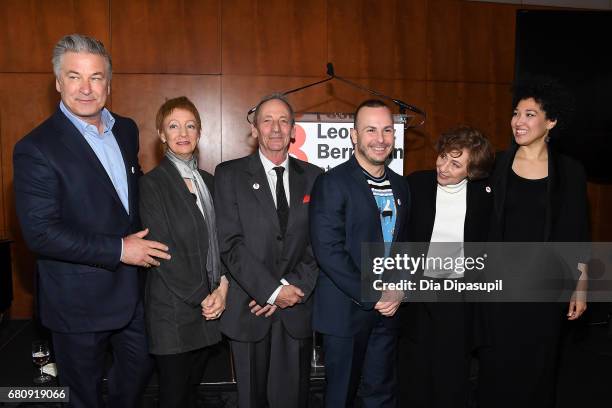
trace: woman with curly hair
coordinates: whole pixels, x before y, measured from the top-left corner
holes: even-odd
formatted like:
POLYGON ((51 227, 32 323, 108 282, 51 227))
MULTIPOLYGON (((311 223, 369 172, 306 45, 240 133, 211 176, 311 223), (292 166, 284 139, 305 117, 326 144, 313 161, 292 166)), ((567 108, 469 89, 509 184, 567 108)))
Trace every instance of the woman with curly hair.
MULTIPOLYGON (((419 247, 423 245, 428 257, 471 257, 477 244, 463 243, 481 243, 487 240, 493 199, 487 179, 493 163, 494 155, 490 143, 477 128, 461 126, 443 133, 436 144, 437 156, 435 169, 414 172, 407 177, 411 192, 410 214, 407 229, 410 241, 419 247)), ((446 296, 441 300, 441 292, 428 302, 411 301, 403 305, 399 313, 402 326, 399 348, 399 362, 404 369, 399 372, 400 387, 399 392, 400 406, 415 408, 464 408, 468 402, 470 357, 474 346, 473 306, 459 294, 446 296)), ((416 273, 419 279, 435 281, 442 285, 447 279, 462 282, 471 280, 470 271, 448 271, 424 268, 416 273)))
MULTIPOLYGON (((494 205, 489 240, 493 242, 580 242, 589 240, 585 171, 577 161, 554 150, 549 142, 567 118, 571 104, 569 96, 559 84, 551 80, 526 80, 515 86, 511 126, 514 138, 511 148, 497 155, 491 182, 494 195, 494 205)), ((586 266, 578 258, 571 268, 577 285, 568 303, 552 302, 547 299, 530 299, 538 302, 490 303, 481 305, 485 318, 485 343, 480 352, 479 389, 479 406, 483 408, 496 407, 546 408, 555 406, 555 390, 560 341, 563 319, 577 320, 586 309, 586 266)), ((528 279, 537 280, 542 269, 526 263, 528 279)), ((545 246, 531 245, 537 251, 545 246)), ((515 269, 516 274, 525 271, 515 269)))

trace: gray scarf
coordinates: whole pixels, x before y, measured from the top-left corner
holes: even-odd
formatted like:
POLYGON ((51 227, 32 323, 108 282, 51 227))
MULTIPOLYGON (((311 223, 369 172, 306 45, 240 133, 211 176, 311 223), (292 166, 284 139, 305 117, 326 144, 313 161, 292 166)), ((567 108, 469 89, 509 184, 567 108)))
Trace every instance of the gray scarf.
POLYGON ((175 155, 170 149, 167 149, 165 155, 176 168, 179 172, 182 178, 191 180, 193 186, 197 193, 198 199, 202 206, 201 211, 205 221, 208 231, 208 254, 206 262, 206 269, 211 293, 218 287, 220 279, 220 258, 215 215, 212 197, 198 170, 197 160, 194 154, 189 160, 184 160, 175 155))

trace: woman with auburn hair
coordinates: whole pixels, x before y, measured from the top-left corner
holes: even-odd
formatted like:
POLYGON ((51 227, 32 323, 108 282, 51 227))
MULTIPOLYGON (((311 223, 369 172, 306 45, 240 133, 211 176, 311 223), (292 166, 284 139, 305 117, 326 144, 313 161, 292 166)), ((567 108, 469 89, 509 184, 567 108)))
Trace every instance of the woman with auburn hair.
POLYGON ((150 352, 154 355, 158 370, 160 407, 196 407, 197 388, 203 375, 209 347, 221 341, 218 319, 225 309, 228 281, 223 274, 220 260, 213 200, 213 176, 198 168, 196 150, 201 132, 200 116, 194 104, 184 96, 165 101, 157 113, 156 126, 161 142, 165 147, 165 156, 157 167, 140 179, 140 212, 143 225, 151 231, 148 235, 167 244, 172 258, 161 262, 159 266, 150 268, 147 272, 145 296, 145 312, 150 352))
MULTIPOLYGON (((441 255, 440 251, 451 251, 454 257, 473 255, 463 242, 486 242, 489 226, 489 218, 493 200, 491 190, 486 181, 494 156, 490 144, 480 131, 472 127, 462 126, 443 133, 438 141, 436 166, 434 170, 418 171, 407 176, 411 191, 411 208, 407 230, 411 243, 423 243, 428 258, 441 255)), ((427 302, 411 302, 409 293, 408 303, 401 307, 402 334, 400 342, 400 406, 419 408, 463 408, 467 405, 469 387, 468 381, 470 357, 473 346, 473 319, 472 306, 460 297, 453 297, 427 302)), ((420 279, 441 281, 449 279, 464 281, 466 272, 445 271, 426 268, 418 272, 420 279)))

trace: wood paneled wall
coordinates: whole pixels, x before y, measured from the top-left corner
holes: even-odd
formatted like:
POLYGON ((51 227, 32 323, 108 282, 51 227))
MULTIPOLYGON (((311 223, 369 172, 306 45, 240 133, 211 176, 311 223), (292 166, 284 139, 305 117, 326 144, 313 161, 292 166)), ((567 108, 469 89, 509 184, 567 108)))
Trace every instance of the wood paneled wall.
MULTIPOLYGON (((245 118, 246 111, 264 94, 294 87, 325 77, 325 63, 333 62, 337 74, 419 106, 429 113, 426 125, 407 134, 406 172, 433 166, 434 160, 433 142, 441 131, 464 122, 484 129, 497 148, 504 148, 509 139, 510 85, 513 77, 515 14, 518 6, 448 0, 132 0, 3 0, 0 12, 0 151, 2 186, 0 193, 0 232, 16 240, 13 249, 15 299, 12 310, 12 317, 30 317, 33 312, 33 259, 22 240, 15 214, 12 179, 12 152, 15 142, 54 111, 58 102, 50 62, 52 45, 64 34, 80 32, 100 38, 112 52, 114 69, 110 108, 137 121, 141 134, 140 161, 145 171, 152 169, 161 157, 154 125, 154 114, 165 98, 186 94, 196 103, 203 117, 203 168, 210 171, 220 162, 250 153, 254 147, 245 118)), ((290 97, 297 111, 352 111, 367 95, 334 81, 290 97)), ((595 240, 612 240, 612 219, 603 204, 612 202, 611 186, 589 185, 595 240)))

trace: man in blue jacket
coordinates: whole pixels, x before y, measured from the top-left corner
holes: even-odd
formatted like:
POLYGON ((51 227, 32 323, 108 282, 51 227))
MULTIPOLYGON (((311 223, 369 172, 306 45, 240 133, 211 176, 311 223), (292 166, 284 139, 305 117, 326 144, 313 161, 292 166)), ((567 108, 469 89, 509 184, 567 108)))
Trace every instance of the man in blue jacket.
POLYGON ((70 388, 70 407, 102 407, 102 381, 106 351, 112 344, 113 364, 108 375, 108 405, 114 407, 135 407, 139 402, 139 396, 149 377, 151 364, 146 341, 137 267, 158 265, 156 258, 169 259, 166 245, 143 239, 149 231, 140 229, 138 210, 138 178, 141 172, 138 162, 138 129, 133 121, 110 112, 104 107, 110 90, 111 60, 102 43, 90 37, 74 34, 63 37, 55 46, 53 59, 56 87, 61 96, 61 103, 53 115, 18 142, 14 151, 14 186, 17 213, 26 244, 37 254, 39 312, 43 324, 51 330, 60 384, 70 388))
POLYGON ((351 407, 359 387, 363 407, 396 407, 396 385, 395 363, 398 323, 394 315, 401 302, 401 294, 387 293, 375 304, 362 301, 361 259, 362 243, 389 243, 403 240, 409 201, 409 191, 405 179, 388 168, 385 163, 394 147, 394 126, 390 109, 381 100, 367 100, 356 109, 351 137, 355 153, 348 161, 319 177, 313 187, 310 211, 310 226, 312 247, 321 269, 315 293, 313 328, 323 334, 323 347, 325 355, 326 385, 325 407, 351 407))

